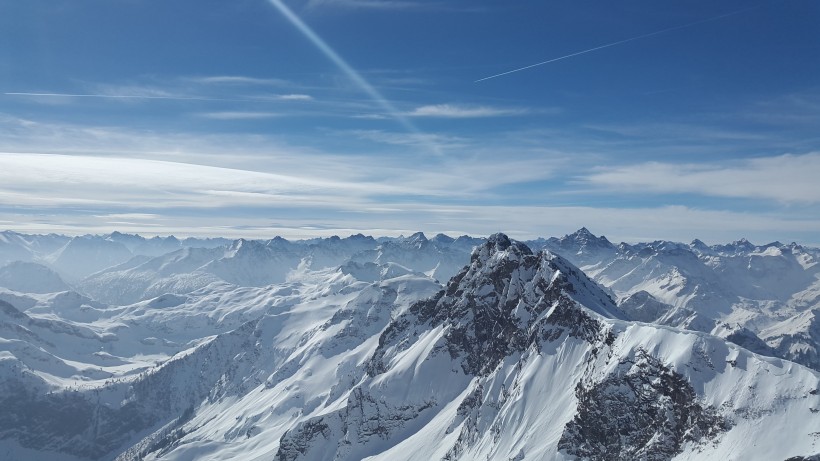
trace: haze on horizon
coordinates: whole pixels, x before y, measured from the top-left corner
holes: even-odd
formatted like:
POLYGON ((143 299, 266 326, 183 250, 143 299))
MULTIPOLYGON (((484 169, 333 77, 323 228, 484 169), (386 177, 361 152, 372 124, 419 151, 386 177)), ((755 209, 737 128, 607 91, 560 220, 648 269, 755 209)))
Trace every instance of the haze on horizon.
POLYGON ((668 240, 726 242, 745 237, 758 244, 775 240, 820 245, 820 59, 820 4, 807 0, 750 4, 740 1, 663 4, 642 0, 627 4, 466 1, 367 0, 111 1, 32 0, 0 3, 0 228, 23 232, 81 234, 117 231, 154 235, 300 238, 361 233, 384 237, 416 232, 485 236, 500 230, 517 239, 565 235, 583 226, 614 241, 668 240), (480 79, 527 67, 531 68, 475 83, 480 79))

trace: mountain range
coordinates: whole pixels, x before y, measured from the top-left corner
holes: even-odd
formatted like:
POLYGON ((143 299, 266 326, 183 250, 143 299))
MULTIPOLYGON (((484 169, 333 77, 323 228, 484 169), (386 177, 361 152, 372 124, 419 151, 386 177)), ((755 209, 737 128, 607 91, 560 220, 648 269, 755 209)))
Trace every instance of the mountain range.
POLYGON ((356 236, 298 241, 152 238, 120 233, 75 237, 0 232, 0 458, 40 460, 236 459, 259 460, 518 460, 815 459, 820 450, 820 320, 820 250, 795 244, 754 245, 744 239, 725 245, 660 241, 617 245, 584 229, 563 237, 517 242, 500 233, 486 238, 413 235, 394 239, 356 236))

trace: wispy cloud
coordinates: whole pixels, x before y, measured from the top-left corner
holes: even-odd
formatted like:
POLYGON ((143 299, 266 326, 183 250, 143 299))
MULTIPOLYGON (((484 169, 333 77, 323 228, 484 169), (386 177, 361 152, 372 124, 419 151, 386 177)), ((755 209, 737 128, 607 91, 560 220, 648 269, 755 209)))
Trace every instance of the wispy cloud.
MULTIPOLYGON (((169 91, 151 88, 129 87, 119 87, 108 85, 99 92, 95 93, 22 92, 4 92, 4 96, 26 98, 39 104, 68 104, 77 99, 99 99, 122 102, 169 101, 194 102, 244 103, 306 102, 315 101, 311 95, 299 93, 273 94, 250 96, 205 96, 201 95, 176 93, 169 91)), ((200 115, 208 118, 221 119, 260 118, 267 118, 279 115, 271 112, 255 111, 235 111, 231 112, 209 112, 200 115)), ((330 116, 331 112, 319 110, 317 114, 330 116)))
POLYGON ((488 9, 483 6, 476 6, 470 2, 440 1, 390 0, 309 0, 305 8, 310 9, 328 8, 345 9, 393 11, 431 11, 454 12, 482 12, 488 9))
POLYGON ((6 152, 0 155, 0 204, 6 205, 53 206, 77 205, 92 206, 114 206, 130 209, 142 207, 149 203, 155 208, 217 208, 227 206, 253 206, 267 203, 283 207, 332 204, 337 207, 342 206, 343 200, 375 193, 406 192, 401 186, 394 188, 383 184, 323 178, 291 172, 283 174, 155 160, 118 157, 96 157, 76 155, 24 154, 6 152))
POLYGON ((451 118, 480 118, 493 117, 516 116, 525 115, 529 113, 528 109, 514 108, 503 108, 484 106, 468 106, 449 104, 440 104, 436 105, 427 105, 418 107, 411 111, 405 114, 412 117, 451 118))
MULTIPOLYGON (((466 201, 495 195, 495 188, 510 184, 548 180, 564 163, 554 155, 529 149, 477 146, 467 139, 439 134, 418 134, 372 130, 329 132, 328 143, 334 153, 290 145, 274 136, 160 132, 117 128, 45 124, 29 120, 0 118, 0 143, 5 153, 0 152, 0 204, 39 207, 81 206, 88 210, 113 207, 118 210, 135 210, 148 206, 165 209, 184 207, 194 209, 222 208, 227 211, 250 206, 324 207, 351 212, 374 206, 392 197, 440 199, 466 201), (379 144, 366 150, 377 155, 338 153, 338 145, 354 138, 379 144), (418 147, 435 142, 448 155, 410 162, 407 154, 417 155, 418 147), (500 156, 505 159, 503 167, 491 160, 500 156)), ((258 114, 211 114, 222 119, 240 119, 258 114)), ((354 150, 362 145, 354 139, 354 150)))
POLYGON ((309 101, 314 99, 311 95, 296 91, 302 87, 286 80, 271 78, 261 78, 236 75, 232 76, 206 76, 173 78, 160 82, 155 79, 145 79, 148 83, 139 84, 97 83, 84 85, 89 89, 88 93, 101 96, 170 99, 195 99, 223 101, 309 101), (273 94, 247 95, 242 93, 259 92, 263 87, 278 87, 283 90, 290 90, 294 92, 273 94))
POLYGON ((440 149, 452 149, 466 146, 468 142, 467 139, 456 136, 431 133, 408 133, 377 130, 353 130, 345 133, 352 134, 360 139, 372 141, 385 144, 401 146, 412 146, 423 147, 432 144, 436 145, 440 149))
POLYGON ((676 145, 682 141, 711 143, 718 142, 759 142, 769 139, 771 135, 753 131, 727 128, 718 128, 701 124, 684 123, 680 122, 674 123, 670 122, 662 123, 647 121, 642 123, 622 124, 615 123, 603 124, 587 124, 586 128, 604 133, 613 134, 626 138, 641 140, 658 139, 670 144, 669 140, 674 140, 676 145))
POLYGON ((306 102, 315 101, 314 97, 308 94, 298 93, 289 93, 285 94, 257 94, 247 98, 246 101, 251 102, 306 102))
POLYGON ((327 130, 322 143, 304 147, 280 136, 192 132, 51 123, 0 115, 0 221, 10 221, 16 230, 82 232, 121 230, 184 235, 272 236, 302 237, 363 232, 389 236, 415 231, 485 234, 501 230, 520 238, 561 234, 592 223, 614 239, 643 240, 655 238, 733 240, 741 236, 762 239, 765 234, 781 240, 809 241, 820 229, 816 213, 817 193, 814 179, 819 176, 820 153, 772 156, 755 159, 680 165, 669 162, 606 167, 583 173, 591 164, 613 162, 609 157, 577 158, 578 150, 568 149, 572 138, 555 144, 556 133, 495 133, 485 136, 457 136, 447 133, 422 134, 377 130, 327 130), (692 193, 706 196, 768 198, 748 213, 720 209, 704 210, 690 207, 653 206, 632 209, 632 194, 692 193), (419 146, 433 141, 441 146, 445 155, 418 158, 419 146), (581 189, 597 191, 596 197, 570 195, 581 189), (800 207, 780 207, 778 202, 794 203, 800 207), (564 180, 578 178, 567 186, 564 180))
POLYGON ((231 111, 224 111, 222 112, 208 112, 195 114, 200 117, 217 120, 245 120, 264 119, 278 117, 282 116, 282 114, 271 112, 253 112, 231 111))
POLYGON ((116 219, 123 220, 144 221, 155 221, 163 217, 162 215, 149 213, 110 213, 103 215, 94 215, 99 218, 116 219))
POLYGON ((149 83, 80 83, 77 91, 30 91, 4 92, 6 96, 28 97, 42 102, 51 99, 97 98, 124 101, 157 100, 200 101, 221 101, 230 100, 219 96, 196 94, 190 92, 190 88, 182 88, 175 82, 167 82, 162 85, 158 85, 153 81, 149 83))
POLYGON ((357 114, 350 117, 357 119, 370 120, 388 120, 389 118, 390 117, 380 114, 357 114))
POLYGON ((611 168, 604 168, 595 173, 582 177, 581 181, 594 186, 625 192, 682 193, 721 197, 774 200, 779 202, 813 204, 820 203, 820 190, 817 179, 820 175, 820 153, 815 152, 801 155, 790 154, 723 163, 681 164, 654 162, 611 168))
POLYGON ((61 98, 65 99, 74 98, 95 98, 119 100, 160 100, 193 101, 232 102, 259 102, 282 101, 311 101, 315 99, 311 96, 306 94, 289 94, 267 95, 252 97, 216 97, 192 95, 184 95, 168 93, 164 94, 160 92, 141 94, 129 92, 117 93, 111 91, 106 93, 65 93, 43 92, 5 92, 4 95, 8 96, 27 97, 39 100, 46 98, 61 98))
POLYGON ((283 87, 292 86, 292 83, 284 79, 272 78, 263 78, 234 75, 223 75, 221 76, 209 76, 187 77, 184 79, 194 83, 216 85, 252 85, 275 86, 283 87))
POLYGON ((4 95, 13 96, 32 97, 36 99, 45 98, 98 98, 128 100, 149 100, 154 99, 158 100, 205 101, 224 101, 227 99, 219 98, 214 98, 194 96, 175 96, 171 95, 167 96, 162 95, 138 94, 110 94, 100 93, 96 94, 86 93, 61 93, 39 92, 5 92, 4 95))
POLYGON ((150 97, 163 98, 177 98, 189 96, 183 92, 148 84, 123 84, 101 83, 85 85, 90 89, 89 93, 119 97, 126 96, 152 98, 150 97))
POLYGON ((312 96, 305 94, 281 94, 283 95, 278 95, 278 99, 282 100, 295 101, 310 101, 314 99, 312 96))
POLYGON ((0 115, 0 144, 6 152, 26 152, 106 157, 111 156, 164 160, 248 170, 274 168, 286 171, 300 171, 306 158, 312 159, 314 164, 311 170, 320 175, 346 175, 354 167, 346 168, 347 162, 311 148, 292 145, 277 137, 242 134, 144 130, 119 127, 46 122, 0 115))
POLYGON ((404 0, 308 0, 307 8, 334 7, 341 8, 364 9, 391 10, 428 9, 434 6, 436 2, 423 2, 404 0))
POLYGON ((741 111, 738 117, 769 126, 773 125, 790 129, 809 126, 814 127, 820 125, 820 88, 811 88, 800 92, 789 93, 765 100, 753 104, 741 111))

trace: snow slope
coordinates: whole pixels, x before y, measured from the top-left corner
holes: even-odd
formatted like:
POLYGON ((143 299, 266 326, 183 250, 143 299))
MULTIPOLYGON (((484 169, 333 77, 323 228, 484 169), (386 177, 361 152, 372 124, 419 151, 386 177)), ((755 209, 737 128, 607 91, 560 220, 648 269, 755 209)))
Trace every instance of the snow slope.
MULTIPOLYGON (((809 294, 799 306, 791 292, 811 293, 811 279, 781 289, 763 284, 759 265, 814 272, 816 255, 810 251, 748 244, 718 247, 661 242, 625 247, 581 231, 561 244, 613 281, 619 270, 631 267, 640 290, 604 288, 542 239, 548 251, 536 251, 499 233, 483 240, 416 234, 407 238, 380 239, 358 236, 301 242, 240 240, 209 249, 181 248, 159 256, 137 256, 81 281, 82 292, 26 293, 0 291, 0 458, 38 460, 178 460, 217 459, 277 460, 672 459, 783 459, 820 453, 820 373, 793 362, 756 353, 816 360, 817 323, 809 294), (746 294, 781 298, 768 300, 743 299, 712 309, 697 304, 709 298, 689 286, 715 270, 735 280, 759 280, 746 294), (655 278, 677 268, 682 286, 661 288, 655 278), (695 293, 684 302, 660 293, 695 293), (711 333, 691 330, 698 322, 711 323, 711 333), (444 286, 435 280, 449 271, 454 274, 444 286), (98 296, 125 302, 99 303, 98 296), (737 326, 740 311, 749 317, 737 326)), ((119 236, 116 243, 131 251, 132 240, 119 236)))

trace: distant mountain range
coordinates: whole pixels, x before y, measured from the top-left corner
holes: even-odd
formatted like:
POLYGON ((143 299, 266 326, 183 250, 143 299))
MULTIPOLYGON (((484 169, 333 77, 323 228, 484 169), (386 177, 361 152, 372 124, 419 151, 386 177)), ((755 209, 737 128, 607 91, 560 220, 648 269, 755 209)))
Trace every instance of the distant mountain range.
POLYGON ((77 237, 0 232, 0 459, 53 460, 224 459, 341 460, 750 459, 781 460, 815 459, 820 450, 820 250, 793 243, 758 245, 742 240, 723 245, 665 242, 615 244, 584 229, 563 237, 517 242, 500 233, 486 238, 413 235, 399 238, 376 238, 359 235, 302 241, 152 238, 120 233, 77 237))

